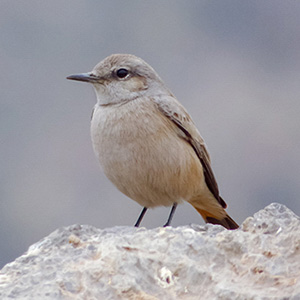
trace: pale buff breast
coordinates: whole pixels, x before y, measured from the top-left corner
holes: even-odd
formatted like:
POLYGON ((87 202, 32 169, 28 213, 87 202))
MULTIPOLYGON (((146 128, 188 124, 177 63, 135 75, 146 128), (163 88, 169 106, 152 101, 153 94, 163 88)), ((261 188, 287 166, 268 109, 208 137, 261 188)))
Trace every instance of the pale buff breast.
POLYGON ((199 160, 191 146, 176 134, 178 128, 169 119, 159 112, 153 102, 142 98, 119 105, 96 106, 91 124, 91 133, 94 150, 106 175, 119 190, 143 206, 150 207, 161 205, 169 206, 176 201, 189 200, 194 196, 200 194, 204 187, 203 171, 199 160))

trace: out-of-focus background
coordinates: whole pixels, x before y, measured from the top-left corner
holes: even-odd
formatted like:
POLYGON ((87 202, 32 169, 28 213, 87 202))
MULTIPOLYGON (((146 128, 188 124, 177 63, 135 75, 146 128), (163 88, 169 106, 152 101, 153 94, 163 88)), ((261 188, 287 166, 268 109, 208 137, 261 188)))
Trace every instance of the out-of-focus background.
MULTIPOLYGON (((0 132, 1 145, 0 164, 0 267, 19 256, 33 243, 60 227, 76 223, 93 225, 102 228, 118 225, 133 226, 142 208, 115 189, 100 170, 92 150, 89 131, 91 110, 96 100, 91 85, 65 80, 66 75, 89 71, 101 60, 112 53, 130 53, 141 57, 152 65, 191 114, 210 150, 214 170, 223 198, 228 202, 228 212, 239 223, 272 202, 281 202, 300 215, 299 193, 300 162, 300 1, 262 1, 178 1, 172 0, 132 1, 112 0, 100 1, 84 0, 21 1, 1 0, 0 5, 0 83, 1 87, 0 132)), ((172 225, 176 226, 204 222, 188 203, 178 207, 172 225)), ((142 224, 148 228, 164 225, 170 208, 158 208, 147 213, 142 224)))

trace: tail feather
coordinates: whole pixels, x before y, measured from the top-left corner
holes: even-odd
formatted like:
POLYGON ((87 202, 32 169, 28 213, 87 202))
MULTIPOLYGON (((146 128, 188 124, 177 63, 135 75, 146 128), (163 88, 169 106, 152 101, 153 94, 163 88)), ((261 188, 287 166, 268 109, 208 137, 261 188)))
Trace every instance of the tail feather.
POLYGON ((206 220, 207 223, 223 225, 222 226, 230 230, 236 229, 240 227, 238 225, 230 216, 227 215, 224 219, 220 220, 211 217, 207 217, 206 220))
POLYGON ((224 227, 230 230, 236 229, 239 228, 239 225, 226 213, 225 217, 220 218, 207 211, 200 209, 199 209, 195 207, 195 208, 201 215, 207 224, 208 223, 221 225, 224 227))

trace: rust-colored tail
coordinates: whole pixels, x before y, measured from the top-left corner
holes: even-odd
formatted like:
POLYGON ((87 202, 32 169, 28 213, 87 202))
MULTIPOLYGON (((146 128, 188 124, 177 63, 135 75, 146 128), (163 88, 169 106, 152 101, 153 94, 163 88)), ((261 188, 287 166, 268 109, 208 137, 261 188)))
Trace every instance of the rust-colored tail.
POLYGON ((224 211, 226 216, 218 217, 210 212, 200 209, 199 209, 194 206, 194 207, 201 215, 205 221, 206 223, 217 224, 221 225, 226 228, 231 230, 239 228, 238 224, 224 211))

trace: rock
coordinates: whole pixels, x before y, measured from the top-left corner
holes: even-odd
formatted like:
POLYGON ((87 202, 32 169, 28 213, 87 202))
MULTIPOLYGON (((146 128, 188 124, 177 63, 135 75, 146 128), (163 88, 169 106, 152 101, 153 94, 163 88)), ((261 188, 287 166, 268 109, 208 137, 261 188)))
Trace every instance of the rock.
POLYGON ((151 229, 128 227, 115 227, 101 230, 87 225, 75 225, 59 229, 30 247, 26 253, 4 267, 0 273, 0 299, 159 299, 300 299, 300 218, 283 205, 274 203, 245 220, 239 230, 229 231, 220 226, 208 224, 204 226, 193 225, 174 228, 170 227, 151 229))

